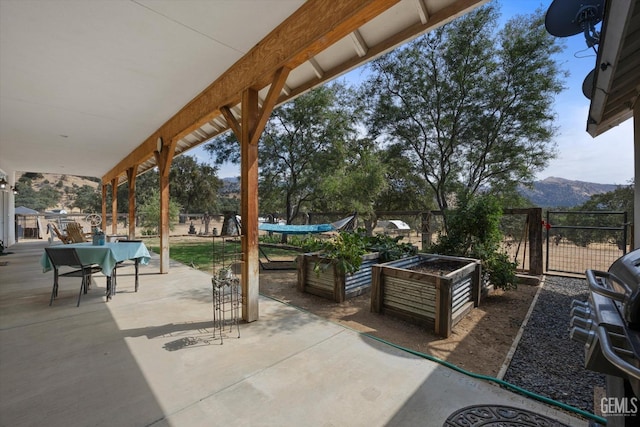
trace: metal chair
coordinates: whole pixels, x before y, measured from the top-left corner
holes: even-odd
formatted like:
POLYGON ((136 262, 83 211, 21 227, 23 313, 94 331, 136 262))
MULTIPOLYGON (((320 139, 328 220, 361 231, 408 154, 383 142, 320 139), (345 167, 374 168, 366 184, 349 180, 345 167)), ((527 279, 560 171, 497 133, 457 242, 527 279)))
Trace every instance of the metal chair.
MULTIPOLYGON (((111 281, 111 286, 113 286, 113 290, 112 295, 116 294, 115 293, 117 278, 117 269, 125 266, 130 264, 123 261, 119 261, 121 262, 116 263, 112 272, 111 281)), ((138 277, 139 273, 139 259, 134 259, 135 277, 135 292, 138 292, 139 285, 139 281, 138 277)), ((115 242, 120 243, 139 243, 143 240, 134 239, 119 239, 115 242)))
POLYGON ((58 285, 59 277, 82 277, 82 281, 77 302, 79 308, 82 293, 87 293, 88 288, 91 280, 91 275, 101 271, 100 266, 86 265, 81 262, 75 248, 62 248, 45 248, 45 250, 54 270, 54 281, 49 305, 51 306, 53 301, 57 296, 58 292, 58 285), (75 269, 61 274, 59 271, 60 267, 66 267, 76 268, 75 269))

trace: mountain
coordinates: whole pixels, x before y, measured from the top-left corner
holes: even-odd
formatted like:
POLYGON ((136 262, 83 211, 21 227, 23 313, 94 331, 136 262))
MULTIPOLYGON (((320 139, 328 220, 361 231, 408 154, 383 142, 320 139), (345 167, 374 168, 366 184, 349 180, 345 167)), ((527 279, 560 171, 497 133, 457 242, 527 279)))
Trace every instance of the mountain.
POLYGON ((540 181, 535 181, 532 188, 527 188, 522 185, 519 189, 519 193, 528 199, 535 205, 541 207, 569 208, 580 205, 587 201, 591 196, 612 191, 616 189, 619 185, 609 184, 602 184, 579 181, 574 181, 556 177, 550 177, 540 181))
MULTIPOLYGON (((539 207, 568 208, 580 205, 587 201, 591 196, 615 190, 619 186, 614 184, 602 184, 579 181, 574 181, 556 177, 550 177, 540 181, 535 181, 532 188, 520 187, 519 193, 531 201, 534 205, 539 207)), ((53 185, 62 190, 72 191, 72 188, 88 185, 98 189, 99 185, 99 180, 68 175, 38 174, 38 177, 33 179, 33 188, 37 191, 46 184, 53 185)), ((219 194, 225 197, 233 197, 238 198, 240 193, 240 179, 236 178, 222 178, 223 185, 219 194)), ((63 194, 60 205, 55 208, 68 206, 67 195, 65 191, 61 191, 63 194)))
POLYGON ((226 196, 231 196, 237 194, 239 195, 240 191, 240 182, 238 178, 221 178, 222 183, 222 187, 219 191, 219 194, 226 196))

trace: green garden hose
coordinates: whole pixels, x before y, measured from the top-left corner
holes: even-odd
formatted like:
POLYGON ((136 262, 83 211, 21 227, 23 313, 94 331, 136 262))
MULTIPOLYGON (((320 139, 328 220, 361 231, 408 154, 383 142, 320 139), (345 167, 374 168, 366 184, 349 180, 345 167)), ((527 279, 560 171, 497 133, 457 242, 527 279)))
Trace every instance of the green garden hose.
MULTIPOLYGON (((339 324, 341 326, 351 330, 361 335, 398 349, 442 365, 470 377, 495 383, 503 387, 531 398, 579 415, 583 417, 597 422, 603 425, 607 425, 607 420, 604 418, 583 410, 554 400, 527 390, 520 387, 497 378, 481 374, 474 373, 461 368, 451 363, 430 355, 406 348, 366 333, 358 331, 345 325, 339 324)), ((289 303, 277 299, 261 293, 260 295, 289 306, 301 311, 313 314, 309 311, 289 303)))

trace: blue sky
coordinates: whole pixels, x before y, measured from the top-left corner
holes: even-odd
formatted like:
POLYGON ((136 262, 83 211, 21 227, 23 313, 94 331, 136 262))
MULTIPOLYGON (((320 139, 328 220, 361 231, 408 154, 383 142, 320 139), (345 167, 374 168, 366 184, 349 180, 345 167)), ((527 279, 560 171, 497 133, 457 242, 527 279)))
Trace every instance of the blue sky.
MULTIPOLYGON (((563 53, 559 55, 558 59, 569 74, 565 82, 566 89, 556 98, 555 107, 557 118, 556 125, 559 129, 555 140, 558 150, 558 157, 550 162, 546 169, 537 174, 537 179, 541 180, 551 176, 581 181, 609 184, 626 184, 633 178, 633 123, 631 119, 594 139, 586 131, 586 121, 590 102, 582 93, 582 84, 585 77, 595 67, 595 52, 587 47, 582 34, 562 39, 565 46, 563 53)), ((540 9, 546 11, 552 0, 500 0, 502 19, 507 19, 515 14, 528 14, 540 9)), ((219 177, 234 177, 239 175, 239 165, 229 165, 220 167, 219 177)), ((189 151, 188 155, 196 156, 201 163, 210 161, 209 155, 200 147, 189 151)), ((359 80, 361 71, 356 69, 342 78, 359 80)))

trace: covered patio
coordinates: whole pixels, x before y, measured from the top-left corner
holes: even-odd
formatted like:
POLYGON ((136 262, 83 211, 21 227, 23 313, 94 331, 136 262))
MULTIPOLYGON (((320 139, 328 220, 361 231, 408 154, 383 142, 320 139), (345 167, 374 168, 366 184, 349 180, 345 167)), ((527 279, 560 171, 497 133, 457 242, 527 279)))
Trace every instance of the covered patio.
MULTIPOLYGON (((462 374, 258 294, 257 201, 257 142, 271 109, 303 92, 332 79, 425 32, 481 5, 486 0, 283 0, 243 2, 244 9, 233 7, 233 2, 159 1, 138 0, 127 2, 73 2, 3 1, 0 5, 1 53, 0 173, 9 186, 0 193, 0 237, 13 253, 0 258, 0 426, 155 425, 195 426, 214 425, 316 426, 441 425, 456 411, 474 405, 503 405, 529 410, 569 425, 584 426, 588 423, 540 403, 462 374), (132 198, 136 176, 156 166, 161 171, 162 249, 142 271, 140 292, 134 294, 131 272, 119 273, 118 295, 107 305, 104 301, 104 277, 95 275, 93 288, 75 308, 76 285, 64 285, 52 308, 48 306, 52 274, 42 274, 39 259, 47 242, 15 242, 13 188, 21 171, 98 176, 102 181, 102 196, 126 182, 130 191, 130 215, 136 210, 132 198), (229 334, 222 345, 213 339, 210 276, 170 260, 168 240, 168 173, 172 158, 228 130, 237 134, 242 150, 243 283, 244 305, 240 339, 229 334)), ((639 131, 637 92, 631 92, 622 120, 635 111, 637 145, 639 131)), ((626 9, 611 16, 629 17, 637 1, 625 1, 626 9)), ((607 70, 617 69, 617 59, 611 58, 607 70)), ((118 208, 104 205, 103 215, 118 208)))
POLYGON ((167 425, 180 427, 214 425, 279 426, 346 426, 416 425, 442 426, 449 415, 470 405, 503 405, 528 410, 572 426, 587 426, 587 422, 551 407, 403 351, 293 307, 260 296, 261 321, 240 325, 240 339, 232 332, 225 335, 223 343, 212 338, 212 301, 209 275, 172 261, 172 275, 158 275, 159 257, 154 255, 149 266, 142 266, 140 291, 133 292, 133 271, 119 273, 118 295, 109 303, 104 302, 105 279, 100 275, 94 276, 92 288, 76 309, 76 279, 63 280, 58 299, 49 307, 52 273, 43 274, 38 262, 46 242, 29 241, 15 244, 0 271, 0 425, 97 426, 167 425))
MULTIPOLYGON (((117 187, 127 184, 129 237, 135 239, 136 177, 154 167, 159 171, 160 219, 160 273, 169 273, 169 174, 173 158, 225 132, 233 132, 239 142, 242 232, 242 318, 248 322, 259 320, 258 287, 258 142, 274 107, 341 75, 418 36, 480 6, 489 0, 248 0, 243 2, 163 1, 46 1, 1 1, 0 6, 0 110, 0 173, 10 189, 14 188, 20 172, 43 172, 100 177, 102 186, 102 218, 118 216, 117 187), (106 206, 109 191, 113 202, 106 206)), ((15 242, 13 192, 1 191, 0 196, 0 238, 9 246, 15 242)), ((116 234, 116 223, 100 225, 105 233, 116 234)))

